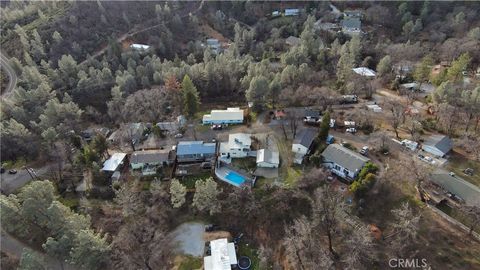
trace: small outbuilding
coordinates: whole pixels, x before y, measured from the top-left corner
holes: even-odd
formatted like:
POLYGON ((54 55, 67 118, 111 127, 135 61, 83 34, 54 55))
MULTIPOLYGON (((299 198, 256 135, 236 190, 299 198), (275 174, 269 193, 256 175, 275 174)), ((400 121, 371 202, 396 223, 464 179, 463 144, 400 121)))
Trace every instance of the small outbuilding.
POLYGON ((272 168, 278 168, 280 162, 279 157, 279 153, 274 151, 272 151, 265 149, 261 149, 257 151, 257 155, 256 159, 257 167, 272 168))
POLYGON ((203 119, 202 123, 205 124, 239 124, 243 123, 244 119, 244 112, 242 109, 238 108, 228 108, 225 110, 212 110, 210 114, 203 115, 203 119))

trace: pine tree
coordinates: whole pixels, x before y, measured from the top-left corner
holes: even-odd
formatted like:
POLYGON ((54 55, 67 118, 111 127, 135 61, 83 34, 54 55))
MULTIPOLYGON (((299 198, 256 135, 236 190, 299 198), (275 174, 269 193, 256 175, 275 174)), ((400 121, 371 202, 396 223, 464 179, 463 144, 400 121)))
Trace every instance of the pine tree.
POLYGON ((196 87, 195 86, 188 75, 185 75, 183 80, 182 83, 182 94, 183 98, 184 112, 187 116, 191 117, 195 116, 194 115, 198 110, 198 109, 200 102, 199 94, 196 87))

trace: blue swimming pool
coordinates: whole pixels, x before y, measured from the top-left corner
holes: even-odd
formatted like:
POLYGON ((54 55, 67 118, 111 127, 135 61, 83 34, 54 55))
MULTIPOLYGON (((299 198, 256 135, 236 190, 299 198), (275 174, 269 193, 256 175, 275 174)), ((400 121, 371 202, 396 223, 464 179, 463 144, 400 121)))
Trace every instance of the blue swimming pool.
POLYGON ((232 171, 231 171, 224 177, 229 180, 233 185, 238 186, 242 185, 245 181, 245 177, 244 177, 237 173, 232 171))

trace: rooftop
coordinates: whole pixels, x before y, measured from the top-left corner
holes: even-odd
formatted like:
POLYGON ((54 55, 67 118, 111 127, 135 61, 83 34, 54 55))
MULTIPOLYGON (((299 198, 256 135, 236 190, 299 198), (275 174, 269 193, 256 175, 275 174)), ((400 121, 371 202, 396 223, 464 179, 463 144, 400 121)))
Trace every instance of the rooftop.
POLYGON ((357 68, 353 68, 353 71, 357 74, 363 76, 370 77, 374 77, 376 76, 376 72, 373 70, 366 67, 359 67, 357 68))
POLYGON ((178 145, 176 149, 178 155, 200 154, 214 154, 216 149, 216 144, 214 143, 205 143, 202 141, 183 141, 178 143, 178 145))
POLYGON ((105 161, 103 165, 102 171, 113 172, 118 168, 125 158, 126 157, 126 153, 113 153, 110 158, 105 161))
POLYGON ((442 152, 446 154, 447 153, 451 150, 453 146, 453 142, 452 141, 448 136, 442 135, 431 135, 423 144, 425 145, 434 147, 438 149, 442 152))
POLYGON ((314 140, 317 134, 317 131, 314 129, 309 128, 301 131, 295 138, 293 142, 295 144, 300 144, 306 147, 306 148, 310 148, 310 147, 314 140))
POLYGON ((136 151, 131 155, 130 162, 133 163, 157 163, 165 161, 167 161, 169 157, 169 150, 163 150, 157 149, 159 150, 150 150, 136 151))
POLYGON ((237 260, 234 243, 228 243, 228 240, 225 238, 215 240, 211 241, 210 240, 211 256, 204 257, 204 270, 228 270, 232 269, 232 265, 237 265, 237 260))
POLYGON ((328 161, 333 162, 351 171, 357 171, 361 169, 364 165, 364 164, 370 160, 364 156, 338 144, 329 144, 322 154, 322 156, 328 161))
POLYGON ((347 28, 360 29, 361 27, 361 20, 358 18, 352 17, 354 18, 350 17, 342 20, 341 25, 342 23, 342 27, 347 28))
POLYGON ((250 146, 252 141, 251 138, 251 134, 241 133, 236 133, 232 134, 229 134, 229 139, 228 143, 231 148, 237 146, 237 147, 250 146))
POLYGON ((274 164, 279 164, 279 153, 265 149, 261 149, 257 151, 256 163, 264 162, 274 164))

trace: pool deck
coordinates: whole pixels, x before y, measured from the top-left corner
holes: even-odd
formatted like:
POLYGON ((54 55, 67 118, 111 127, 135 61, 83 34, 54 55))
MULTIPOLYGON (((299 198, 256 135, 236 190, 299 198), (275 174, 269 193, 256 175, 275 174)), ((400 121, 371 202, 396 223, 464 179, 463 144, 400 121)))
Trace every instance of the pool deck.
POLYGON ((216 166, 215 169, 215 174, 217 178, 225 182, 235 186, 237 187, 250 186, 253 180, 251 176, 248 176, 236 170, 226 166, 216 166), (243 184, 239 185, 236 183, 228 179, 227 175, 232 172, 233 172, 245 178, 245 182, 243 184))

